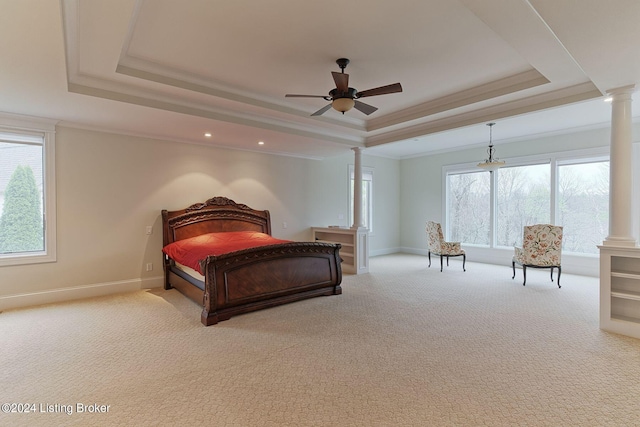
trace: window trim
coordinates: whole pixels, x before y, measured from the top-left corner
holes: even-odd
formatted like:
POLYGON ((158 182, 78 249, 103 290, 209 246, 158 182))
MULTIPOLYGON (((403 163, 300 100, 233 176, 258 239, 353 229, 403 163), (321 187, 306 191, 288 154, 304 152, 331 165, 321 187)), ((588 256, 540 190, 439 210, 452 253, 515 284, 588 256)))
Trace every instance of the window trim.
POLYGON ((41 119, 5 113, 0 113, 0 132, 23 134, 27 136, 40 136, 43 140, 43 221, 45 249, 41 251, 29 253, 7 254, 0 255, 0 267, 7 266, 53 262, 57 261, 56 242, 56 210, 55 135, 55 126, 57 121, 46 119, 41 119))
MULTIPOLYGON (((556 202, 557 182, 556 178, 557 174, 557 165, 554 166, 554 159, 544 158, 535 161, 531 161, 518 164, 512 164, 505 167, 520 167, 537 166, 541 166, 541 165, 549 167, 549 217, 551 225, 556 223, 555 208, 557 206, 556 202)), ((499 249, 512 249, 514 245, 502 245, 498 244, 498 238, 497 234, 498 224, 498 219, 496 213, 492 217, 492 247, 499 249)), ((498 207, 498 202, 497 191, 493 191, 492 187, 492 195, 495 199, 495 208, 497 213, 498 207)), ((499 175, 494 175, 493 178, 497 186, 499 175)))
MULTIPOLYGON (((557 178, 559 167, 563 166, 567 166, 585 164, 590 163, 588 164, 603 162, 609 162, 610 166, 610 158, 607 151, 607 155, 593 156, 586 156, 567 159, 558 159, 555 165, 554 172, 557 178)), ((588 256, 595 257, 599 256, 598 254, 577 252, 569 250, 563 249, 562 253, 575 256, 588 256)), ((559 191, 558 187, 559 183, 557 179, 555 182, 556 187, 554 190, 556 197, 552 206, 553 212, 557 215, 559 211, 558 200, 557 195, 559 191)), ((558 218, 554 217, 554 223, 558 218)))
MULTIPOLYGON (((449 183, 448 176, 452 174, 480 173, 484 172, 474 164, 463 164, 460 169, 454 169, 443 173, 443 188, 442 217, 443 219, 442 224, 443 233, 446 239, 451 239, 450 221, 448 221, 447 211, 448 213, 450 187, 449 183)), ((495 195, 493 190, 495 181, 495 175, 491 174, 490 177, 490 205, 489 210, 490 218, 494 218, 495 202, 495 195)), ((465 243, 465 246, 483 248, 493 248, 494 232, 492 231, 489 236, 489 244, 465 243)), ((492 223, 491 230, 495 228, 492 223)), ((448 167, 446 165, 443 170, 448 167)))
MULTIPOLYGON (((363 182, 367 180, 371 182, 371 189, 368 202, 368 222, 367 232, 372 236, 374 231, 373 222, 373 190, 374 168, 370 167, 362 166, 363 182), (370 175, 370 179, 365 179, 366 175, 370 175)), ((350 205, 353 197, 351 182, 354 178, 355 165, 349 163, 348 168, 348 223, 349 228, 354 222, 353 213, 354 207, 350 205)))
MULTIPOLYGON (((550 165, 551 193, 550 218, 552 223, 556 223, 558 206, 557 195, 557 180, 558 166, 603 161, 610 161, 610 151, 609 146, 559 152, 548 154, 541 154, 517 157, 504 159, 509 167, 525 166, 546 163, 550 165)), ((443 230, 446 239, 450 237, 449 221, 447 207, 449 194, 448 181, 448 175, 479 171, 475 163, 461 163, 442 166, 442 216, 443 230)), ((496 241, 496 220, 495 216, 496 202, 495 186, 497 182, 497 174, 491 174, 491 229, 489 245, 475 245, 462 243, 466 246, 501 250, 510 249, 510 246, 497 246, 496 241)), ((593 254, 565 251, 570 255, 586 257, 592 257, 593 254)))

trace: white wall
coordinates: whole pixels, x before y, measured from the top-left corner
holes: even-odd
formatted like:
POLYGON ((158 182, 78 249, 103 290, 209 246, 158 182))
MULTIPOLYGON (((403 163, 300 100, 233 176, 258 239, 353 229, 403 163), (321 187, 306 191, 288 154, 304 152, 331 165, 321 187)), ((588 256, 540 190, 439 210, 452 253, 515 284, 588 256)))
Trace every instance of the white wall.
MULTIPOLYGON (((369 239, 370 255, 373 256, 400 251, 400 206, 398 189, 400 185, 400 161, 373 156, 367 156, 365 150, 362 156, 362 167, 373 168, 373 232, 369 239)), ((307 194, 310 199, 309 203, 316 206, 309 219, 308 223, 317 226, 337 225, 349 227, 353 224, 348 223, 350 205, 349 207, 347 182, 349 165, 354 165, 354 153, 351 151, 345 155, 320 162, 311 163, 308 172, 315 184, 315 189, 307 194)))
MULTIPOLYGON (((402 209, 400 219, 401 226, 400 237, 403 252, 423 254, 427 253, 426 236, 424 232, 425 222, 429 220, 443 222, 443 184, 442 179, 444 166, 455 164, 479 162, 486 158, 486 146, 472 149, 408 159, 401 161, 400 198, 402 209)), ((605 128, 562 135, 552 136, 496 145, 496 153, 500 159, 509 162, 509 158, 540 154, 610 146, 610 128, 605 128)), ((493 263, 507 266, 511 265, 512 250, 466 248, 468 260, 493 263)), ((563 271, 581 274, 598 275, 598 258, 569 257, 563 255, 563 271)), ((637 135, 640 127, 635 124, 634 129, 637 135)))
MULTIPOLYGON (((267 209, 271 212, 273 236, 293 240, 310 240, 310 227, 335 224, 340 213, 347 217, 347 165, 353 162, 353 152, 346 146, 345 155, 320 161, 216 148, 68 128, 58 126, 56 136, 57 207, 57 263, 0 267, 0 309, 162 285, 161 226, 160 210, 180 209, 215 196, 225 196, 258 209, 267 209), (153 234, 149 236, 144 233, 147 225, 153 226, 153 234), (147 272, 145 268, 147 263, 153 263, 153 271, 147 272)), ((374 210, 379 231, 369 240, 372 251, 384 252, 399 246, 399 161, 363 155, 363 165, 375 168, 374 210)))
MULTIPOLYGON (((179 209, 217 195, 225 196, 255 208, 271 210, 274 237, 295 240, 311 239, 310 226, 348 225, 348 165, 353 163, 354 153, 347 147, 344 155, 320 161, 216 148, 61 127, 57 127, 56 138, 57 210, 57 263, 0 267, 0 310, 15 307, 156 286, 162 283, 161 252, 161 209, 179 209), (153 235, 147 236, 144 230, 147 225, 153 225, 153 235), (154 269, 147 273, 145 265, 153 262, 154 269)), ((479 161, 485 157, 485 147, 398 161, 362 154, 363 166, 374 168, 374 233, 370 239, 370 254, 377 255, 399 251, 426 254, 424 226, 427 219, 442 221, 442 168, 447 165, 479 161)), ((496 145, 499 157, 508 161, 511 157, 607 146, 610 139, 609 128, 564 135, 496 145)), ((469 260, 510 265, 511 253, 494 250, 476 251, 468 247, 469 260)), ((563 271, 583 273, 581 262, 563 258, 563 271)), ((633 130, 638 136, 640 128, 636 123, 633 130)))

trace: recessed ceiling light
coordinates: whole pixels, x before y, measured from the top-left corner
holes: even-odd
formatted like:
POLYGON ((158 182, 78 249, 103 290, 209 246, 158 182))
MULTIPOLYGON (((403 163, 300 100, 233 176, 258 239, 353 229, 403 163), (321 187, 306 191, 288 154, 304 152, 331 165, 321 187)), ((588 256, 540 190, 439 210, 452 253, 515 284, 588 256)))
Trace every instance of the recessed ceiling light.
POLYGON ((203 135, 208 138, 209 138, 213 135, 212 134, 208 132, 203 135))
POLYGON ((258 145, 264 145, 265 144, 264 141, 260 141, 259 140, 258 145))

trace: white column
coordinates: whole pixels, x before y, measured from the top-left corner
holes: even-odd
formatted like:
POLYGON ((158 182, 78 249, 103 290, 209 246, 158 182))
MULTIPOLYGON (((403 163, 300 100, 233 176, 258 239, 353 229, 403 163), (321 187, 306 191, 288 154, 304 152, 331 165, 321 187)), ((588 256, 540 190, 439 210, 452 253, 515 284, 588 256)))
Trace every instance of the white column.
POLYGON ((363 149, 360 147, 354 147, 351 149, 355 152, 354 169, 354 204, 353 209, 354 215, 352 228, 356 229, 364 227, 362 216, 362 176, 361 153, 363 149))
POLYGON ((632 235, 632 116, 631 109, 632 93, 635 86, 632 85, 608 91, 612 98, 612 110, 610 152, 609 233, 602 245, 613 246, 622 246, 627 247, 636 246, 636 240, 632 235))

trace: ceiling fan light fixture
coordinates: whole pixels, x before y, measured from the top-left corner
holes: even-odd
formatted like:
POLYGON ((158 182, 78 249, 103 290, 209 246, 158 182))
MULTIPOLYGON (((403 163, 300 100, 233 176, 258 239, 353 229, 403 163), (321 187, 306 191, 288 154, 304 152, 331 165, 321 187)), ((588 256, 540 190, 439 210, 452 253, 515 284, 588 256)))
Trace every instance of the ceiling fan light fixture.
POLYGON ((355 101, 353 99, 349 98, 337 98, 332 101, 332 107, 339 112, 343 113, 343 114, 347 111, 351 110, 354 106, 355 105, 355 101))

